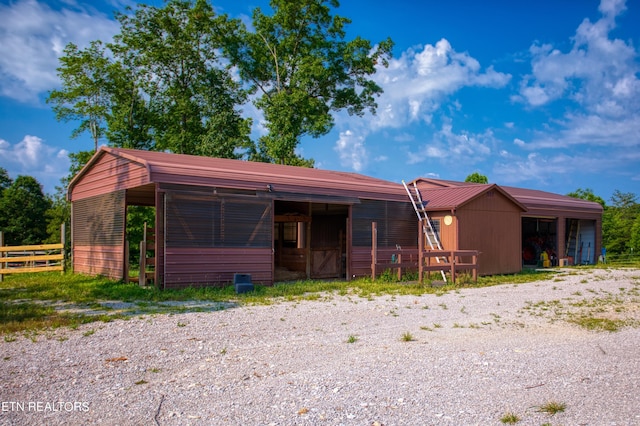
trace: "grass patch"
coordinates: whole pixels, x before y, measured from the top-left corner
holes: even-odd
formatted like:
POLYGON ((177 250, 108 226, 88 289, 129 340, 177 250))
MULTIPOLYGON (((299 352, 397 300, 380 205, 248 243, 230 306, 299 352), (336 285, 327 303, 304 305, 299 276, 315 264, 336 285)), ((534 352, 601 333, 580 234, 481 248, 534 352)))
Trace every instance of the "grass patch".
MULTIPOLYGON (((221 303, 220 309, 224 309, 226 305, 269 304, 285 301, 319 300, 325 301, 337 296, 356 296, 368 299, 382 295, 396 296, 433 294, 442 295, 465 286, 476 287, 521 283, 549 279, 554 275, 553 271, 534 271, 526 270, 521 273, 478 278, 477 284, 469 283, 448 284, 434 288, 428 282, 421 286, 412 276, 404 277, 415 281, 400 281, 388 279, 372 280, 368 278, 357 279, 349 282, 317 280, 280 283, 270 286, 255 285, 255 291, 237 295, 233 286, 219 287, 193 287, 177 290, 160 290, 152 286, 144 288, 137 285, 103 278, 70 273, 61 274, 56 272, 46 273, 8 275, 0 284, 0 335, 13 334, 28 330, 63 327, 77 328, 79 325, 95 321, 110 321, 142 314, 175 313, 214 309, 175 305, 170 305, 165 302, 192 302, 221 303), (85 308, 78 313, 55 308, 59 304, 80 305, 85 308), (133 304, 131 309, 123 311, 104 304, 108 301, 133 304), (100 315, 86 312, 90 309, 100 311, 100 315)), ((447 305, 441 304, 443 310, 447 305)))
POLYGON ((546 413, 552 416, 558 413, 563 412, 564 412, 566 408, 566 404, 554 401, 549 401, 539 407, 539 411, 542 412, 546 413))
POLYGON ((514 424, 519 422, 520 421, 520 417, 516 414, 512 412, 506 412, 500 419, 500 421, 504 424, 514 424))
POLYGON ((406 342, 410 342, 415 340, 414 336, 409 332, 408 331, 404 333, 403 333, 400 339, 402 341, 406 342))

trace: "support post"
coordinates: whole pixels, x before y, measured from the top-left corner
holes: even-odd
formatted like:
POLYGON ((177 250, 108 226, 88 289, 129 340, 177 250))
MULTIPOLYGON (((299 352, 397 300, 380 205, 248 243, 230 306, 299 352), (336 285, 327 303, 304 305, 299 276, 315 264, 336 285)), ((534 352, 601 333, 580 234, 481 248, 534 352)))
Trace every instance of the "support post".
POLYGON ((453 284, 455 285, 456 281, 456 277, 455 273, 456 273, 455 269, 456 259, 454 252, 452 251, 450 256, 451 262, 451 279, 453 284))
POLYGON ((371 254, 372 256, 371 271, 371 275, 372 281, 375 280, 376 276, 377 253, 377 222, 372 222, 372 231, 371 229, 372 235, 372 250, 371 254))
POLYGON ((419 280, 419 284, 421 285, 423 284, 424 266, 425 259, 424 256, 424 244, 420 222, 418 224, 419 231, 418 242, 418 260, 419 268, 418 266, 419 280))

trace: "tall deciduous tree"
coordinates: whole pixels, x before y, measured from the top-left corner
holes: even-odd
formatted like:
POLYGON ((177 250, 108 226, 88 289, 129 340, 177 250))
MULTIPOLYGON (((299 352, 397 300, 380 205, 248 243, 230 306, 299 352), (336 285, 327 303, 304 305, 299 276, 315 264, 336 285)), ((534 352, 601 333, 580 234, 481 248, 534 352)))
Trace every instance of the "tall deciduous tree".
POLYGON ((64 121, 78 121, 79 125, 72 133, 73 139, 88 131, 94 142, 94 150, 97 150, 100 138, 104 136, 106 119, 110 109, 109 76, 109 60, 105 54, 105 48, 101 41, 93 41, 88 48, 81 50, 73 43, 68 44, 64 50, 64 54, 60 59, 61 64, 57 71, 62 83, 62 89, 50 91, 47 102, 52 104, 57 119, 64 121))
MULTIPOLYGON (((204 0, 189 1, 171 0, 162 8, 140 5, 133 15, 118 14, 117 18, 121 24, 121 33, 115 37, 113 50, 123 66, 122 70, 133 85, 122 92, 122 97, 128 101, 115 112, 126 117, 130 107, 143 101, 136 93, 137 87, 148 100, 148 111, 152 114, 145 117, 152 129, 156 149, 181 153, 233 158, 238 156, 237 149, 249 149, 251 143, 249 138, 250 122, 242 117, 236 107, 246 101, 246 94, 232 78, 228 66, 223 64, 218 56, 220 38, 215 36, 215 31, 224 31, 227 24, 226 18, 216 16, 211 6, 204 0)), ((110 123, 110 129, 115 128, 115 124, 110 123)))
POLYGON ((238 22, 236 28, 225 40, 225 51, 234 65, 238 67, 242 79, 249 83, 259 94, 254 104, 263 111, 268 134, 260 139, 256 157, 262 160, 285 164, 312 165, 312 161, 300 158, 295 151, 303 136, 319 137, 329 132, 334 124, 332 112, 345 109, 351 114, 362 115, 368 110, 374 113, 377 106, 374 98, 383 91, 370 77, 376 70, 376 65, 387 65, 393 44, 389 38, 375 45, 359 36, 347 42, 345 28, 351 21, 347 18, 332 14, 332 8, 339 8, 338 0, 271 0, 270 4, 273 14, 267 16, 259 7, 253 11, 253 28, 249 30, 238 22))

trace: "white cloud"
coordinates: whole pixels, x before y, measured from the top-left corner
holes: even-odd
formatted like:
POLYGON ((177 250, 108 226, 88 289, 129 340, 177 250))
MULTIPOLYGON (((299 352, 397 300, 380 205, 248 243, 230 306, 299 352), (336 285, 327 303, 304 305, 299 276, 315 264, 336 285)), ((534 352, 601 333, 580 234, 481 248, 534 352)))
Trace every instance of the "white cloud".
POLYGON ((364 144, 364 137, 354 134, 352 131, 349 130, 341 132, 334 148, 338 153, 342 165, 350 168, 357 172, 362 171, 367 162, 367 153, 364 144))
MULTIPOLYGON (((420 122, 430 124, 434 115, 452 94, 465 87, 477 86, 493 88, 503 87, 510 81, 511 75, 498 72, 491 67, 483 71, 478 61, 467 53, 457 53, 446 39, 442 39, 434 45, 428 44, 423 47, 411 48, 405 51, 397 58, 390 59, 388 68, 379 66, 373 79, 385 91, 377 100, 378 107, 376 115, 367 115, 354 126, 351 118, 344 113, 337 114, 336 119, 337 126, 350 129, 342 132, 336 146, 343 164, 351 164, 354 170, 359 171, 365 166, 366 150, 364 140, 370 133, 389 128, 399 128, 420 122)), ((484 141, 487 135, 454 134, 450 125, 445 124, 434 137, 434 143, 424 147, 421 151, 417 152, 408 160, 410 164, 421 162, 428 158, 457 158, 470 153, 481 156, 486 156, 489 150, 484 141)), ((398 142, 408 142, 411 138, 404 132, 393 139, 398 142)), ((450 103, 455 110, 463 109, 459 102, 454 100, 450 103)))
POLYGON ((93 11, 78 9, 70 9, 54 10, 49 5, 33 0, 19 0, 8 4, 0 4, 0 79, 0 95, 23 101, 35 101, 39 94, 57 87, 59 83, 56 73, 58 59, 67 43, 73 42, 81 48, 86 47, 90 41, 98 39, 108 43, 119 28, 119 24, 106 16, 93 11))
POLYGON ((513 97, 534 107, 545 106, 559 99, 569 99, 571 103, 561 119, 556 120, 551 130, 559 128, 554 134, 544 129, 528 146, 537 148, 544 147, 561 148, 576 144, 617 145, 638 146, 637 136, 640 129, 638 114, 640 110, 640 65, 637 60, 639 55, 632 43, 610 37, 610 32, 616 28, 615 18, 626 9, 624 0, 603 0, 600 5, 601 18, 595 22, 585 19, 576 30, 571 49, 565 53, 549 45, 533 45, 530 49, 532 60, 532 72, 521 80, 519 96, 513 97))
POLYGON ((441 129, 434 133, 432 140, 421 148, 414 154, 410 154, 408 161, 409 165, 432 159, 439 159, 451 164, 473 164, 484 160, 492 153, 492 147, 498 144, 490 128, 481 134, 476 134, 466 131, 462 131, 459 133, 454 132, 452 124, 448 122, 442 125, 441 129))
POLYGON ((590 151, 570 154, 564 153, 553 155, 532 152, 523 157, 505 152, 501 153, 502 159, 494 164, 493 173, 496 181, 502 184, 508 184, 515 185, 524 182, 536 182, 536 185, 541 184, 549 186, 563 183, 571 176, 578 177, 583 174, 591 174, 606 173, 611 176, 613 170, 618 170, 621 177, 627 174, 624 170, 627 165, 633 164, 640 160, 640 153, 631 155, 623 149, 605 154, 590 151))
POLYGON ((510 79, 510 75, 498 72, 491 67, 482 72, 479 62, 467 53, 457 53, 446 39, 442 39, 434 45, 428 44, 423 48, 408 49, 397 58, 390 59, 388 68, 378 67, 374 79, 385 91, 379 98, 377 115, 371 118, 371 128, 400 127, 419 120, 429 123, 433 114, 447 97, 464 87, 479 86, 497 88, 505 86, 510 79))
POLYGON ((26 135, 23 140, 14 145, 5 140, 0 139, 0 162, 13 179, 19 175, 27 175, 32 176, 38 180, 43 186, 46 192, 53 193, 56 186, 60 184, 60 179, 67 175, 70 164, 67 151, 66 150, 46 145, 42 139, 36 136, 26 135))

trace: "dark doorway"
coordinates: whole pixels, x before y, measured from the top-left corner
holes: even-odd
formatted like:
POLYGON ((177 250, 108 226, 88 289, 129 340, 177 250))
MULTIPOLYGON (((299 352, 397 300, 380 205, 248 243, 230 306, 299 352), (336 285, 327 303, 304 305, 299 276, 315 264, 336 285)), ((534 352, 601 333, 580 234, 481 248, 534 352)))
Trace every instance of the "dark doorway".
POLYGON ((546 253, 546 257, 552 266, 557 263, 557 220, 552 218, 538 218, 526 217, 522 219, 522 255, 523 265, 528 266, 542 266, 543 253, 546 253))
POLYGON ((335 278, 344 278, 346 274, 346 223, 348 215, 348 206, 344 205, 304 202, 275 201, 274 232, 274 259, 275 281, 288 281, 304 279, 335 278))

